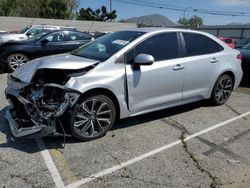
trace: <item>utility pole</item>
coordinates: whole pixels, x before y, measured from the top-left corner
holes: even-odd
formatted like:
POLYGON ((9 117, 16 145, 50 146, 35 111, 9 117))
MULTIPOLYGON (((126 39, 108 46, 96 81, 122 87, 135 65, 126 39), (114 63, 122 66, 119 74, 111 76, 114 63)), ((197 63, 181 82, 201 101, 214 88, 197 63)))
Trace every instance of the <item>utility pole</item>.
POLYGON ((110 14, 112 11, 112 0, 110 0, 110 14))

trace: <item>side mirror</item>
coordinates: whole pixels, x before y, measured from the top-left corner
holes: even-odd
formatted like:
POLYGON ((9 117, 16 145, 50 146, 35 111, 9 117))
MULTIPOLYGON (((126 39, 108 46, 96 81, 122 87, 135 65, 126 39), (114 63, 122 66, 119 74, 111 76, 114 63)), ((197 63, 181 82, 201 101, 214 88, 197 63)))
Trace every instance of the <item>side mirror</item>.
POLYGON ((133 64, 135 68, 139 68, 141 66, 145 66, 152 65, 154 61, 154 57, 152 55, 146 54, 140 54, 136 56, 134 60, 134 64, 133 64))
POLYGON ((28 33, 26 34, 28 38, 34 37, 33 36, 33 34, 32 33, 28 33))
POLYGON ((48 39, 43 39, 41 42, 42 45, 45 45, 49 42, 48 39))

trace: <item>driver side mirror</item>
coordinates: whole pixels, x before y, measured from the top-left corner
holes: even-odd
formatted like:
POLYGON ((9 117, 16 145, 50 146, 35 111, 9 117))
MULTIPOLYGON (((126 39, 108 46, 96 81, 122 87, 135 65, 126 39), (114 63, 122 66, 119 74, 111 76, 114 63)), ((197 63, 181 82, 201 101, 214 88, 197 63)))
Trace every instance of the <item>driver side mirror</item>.
POLYGON ((43 39, 41 42, 42 45, 45 45, 49 42, 48 39, 43 39))
POLYGON ((154 62, 154 57, 152 55, 146 54, 140 54, 136 56, 134 60, 133 66, 136 70, 137 69, 141 66, 145 66, 152 65, 154 62))

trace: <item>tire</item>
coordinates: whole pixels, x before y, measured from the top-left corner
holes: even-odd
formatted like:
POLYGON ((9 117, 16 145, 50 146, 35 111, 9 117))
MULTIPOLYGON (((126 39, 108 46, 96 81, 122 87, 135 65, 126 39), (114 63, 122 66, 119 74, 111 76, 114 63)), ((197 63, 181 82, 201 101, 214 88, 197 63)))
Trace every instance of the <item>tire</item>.
POLYGON ((7 57, 7 63, 8 67, 11 72, 15 71, 16 69, 22 66, 29 61, 29 58, 25 55, 21 53, 14 53, 12 54, 7 57))
POLYGON ((212 104, 217 106, 225 104, 231 95, 231 93, 233 89, 233 80, 231 76, 227 74, 224 74, 217 80, 215 84, 212 92, 211 99, 212 104))
POLYGON ((84 141, 88 141, 96 139, 104 136, 110 129, 113 125, 115 121, 116 117, 116 109, 114 104, 112 100, 108 97, 104 95, 92 95, 81 100, 78 103, 75 107, 74 112, 71 118, 71 131, 73 136, 80 140, 84 141))

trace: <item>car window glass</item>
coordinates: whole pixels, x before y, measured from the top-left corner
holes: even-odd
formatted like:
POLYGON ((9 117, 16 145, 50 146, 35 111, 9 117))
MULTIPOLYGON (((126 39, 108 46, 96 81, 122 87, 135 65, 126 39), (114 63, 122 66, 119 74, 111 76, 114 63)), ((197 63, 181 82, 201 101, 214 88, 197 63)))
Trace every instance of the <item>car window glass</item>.
POLYGON ((50 42, 60 42, 64 41, 64 33, 60 32, 56 32, 58 33, 54 33, 52 34, 45 38, 50 42))
POLYGON ((211 39, 207 37, 206 36, 207 48, 207 53, 214 53, 219 52, 223 50, 223 47, 218 44, 218 43, 211 39))
POLYGON ((226 38, 225 43, 230 44, 232 43, 232 39, 227 39, 226 38))
POLYGON ((187 56, 192 56, 205 54, 207 53, 206 42, 206 38, 203 36, 198 34, 188 33, 183 33, 184 38, 186 46, 187 56))
POLYGON ((83 33, 73 32, 68 32, 68 34, 67 41, 71 41, 84 40, 91 40, 91 37, 83 33))
POLYGON ((179 57, 178 41, 176 33, 161 33, 163 34, 158 34, 147 39, 135 47, 135 55, 144 54, 148 54, 153 56, 155 60, 155 61, 166 60, 177 58, 179 57))
POLYGON ((107 59, 117 52, 122 49, 134 40, 141 36, 141 35, 145 34, 145 32, 135 31, 119 31, 121 32, 117 32, 106 35, 97 39, 92 42, 78 48, 71 53, 73 55, 94 59, 98 60, 103 61, 107 59))
POLYGON ((31 35, 34 36, 42 32, 43 31, 42 27, 38 26, 32 28, 27 32, 31 35))
POLYGON ((203 55, 206 54, 215 53, 220 51, 223 49, 218 43, 206 36, 200 34, 188 33, 183 33, 184 38, 186 47, 187 56, 203 55))

